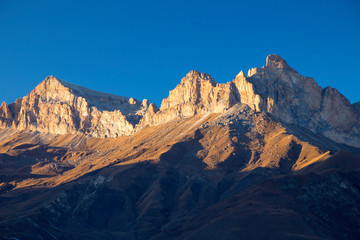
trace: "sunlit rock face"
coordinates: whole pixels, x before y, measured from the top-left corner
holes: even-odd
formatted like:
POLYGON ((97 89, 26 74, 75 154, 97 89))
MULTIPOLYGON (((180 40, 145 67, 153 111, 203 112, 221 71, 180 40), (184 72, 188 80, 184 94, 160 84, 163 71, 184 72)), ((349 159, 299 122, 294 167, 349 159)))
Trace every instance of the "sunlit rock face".
POLYGON ((241 71, 232 82, 221 84, 216 83, 214 79, 206 74, 191 70, 176 88, 170 92, 169 97, 163 100, 160 110, 152 118, 151 125, 183 117, 188 117, 200 113, 221 113, 238 103, 246 104, 254 110, 270 113, 280 120, 305 127, 313 131, 321 134, 335 141, 360 147, 360 122, 358 105, 352 106, 348 100, 335 89, 328 87, 323 89, 311 78, 302 76, 293 69, 279 55, 269 55, 266 60, 266 67, 250 69, 247 77, 241 71))
POLYGON ((276 55, 267 56, 266 67, 250 69, 247 80, 253 84, 255 93, 259 95, 261 99, 259 107, 262 111, 265 111, 286 122, 300 125, 325 136, 337 142, 349 144, 355 146, 360 146, 360 119, 354 108, 346 98, 335 89, 330 87, 322 88, 311 78, 302 76, 293 69, 280 57, 276 55))
POLYGON ((170 91, 169 97, 163 100, 160 110, 165 112, 168 111, 176 112, 175 116, 192 116, 198 113, 216 113, 223 112, 238 103, 243 103, 248 105, 255 110, 258 106, 260 100, 258 96, 254 95, 253 87, 251 83, 247 82, 243 72, 239 73, 234 81, 222 84, 218 84, 210 75, 191 70, 181 82, 174 90, 170 91))
POLYGON ((0 126, 4 128, 9 127, 11 127, 13 120, 13 118, 10 110, 6 102, 3 102, 0 107, 0 126))
POLYGON ((219 84, 210 75, 194 71, 189 72, 163 102, 160 108, 146 99, 142 101, 98 92, 69 83, 50 76, 38 85, 32 92, 10 104, 3 102, 0 108, 0 239, 197 239, 245 239, 360 239, 360 149, 347 145, 359 146, 359 130, 360 102, 352 104, 335 89, 329 87, 322 89, 313 79, 301 76, 278 55, 269 55, 265 67, 250 69, 247 77, 242 70, 231 82, 219 84))
POLYGON ((0 126, 15 128, 21 130, 33 130, 61 134, 81 132, 96 137, 116 137, 122 135, 130 135, 148 126, 156 125, 177 119, 189 117, 199 114, 222 113, 238 103, 247 105, 256 112, 265 112, 282 121, 307 128, 314 132, 321 134, 337 142, 360 147, 360 118, 359 103, 351 105, 349 101, 335 89, 328 87, 323 89, 311 78, 302 76, 289 66, 286 61, 276 54, 267 56, 265 67, 249 69, 247 77, 242 70, 233 81, 221 84, 217 83, 210 75, 196 71, 190 71, 162 102, 160 109, 154 104, 146 100, 141 102, 133 98, 122 97, 98 92, 68 83, 51 76, 47 78, 34 89, 30 94, 9 105, 2 103, 0 110, 0 126))
POLYGON ((140 126, 143 127, 147 125, 155 125, 181 118, 193 116, 197 114, 222 113, 238 103, 242 103, 247 105, 254 110, 259 111, 260 97, 254 93, 253 84, 247 81, 245 75, 241 71, 232 82, 220 84, 215 82, 215 81, 210 75, 193 70, 188 73, 181 81, 181 82, 174 90, 170 91, 169 96, 163 100, 159 111, 153 111, 149 112, 147 117, 142 119, 140 126))
POLYGON ((102 93, 74 85, 50 76, 42 82, 29 94, 21 99, 10 105, 10 111, 3 102, 1 113, 3 126, 10 121, 12 126, 20 130, 30 130, 60 134, 64 134, 81 132, 96 137, 114 137, 131 134, 134 130, 134 126, 138 123, 142 115, 150 105, 147 101, 140 102, 132 98, 121 97, 108 94, 102 93))
POLYGON ((197 114, 216 113, 222 112, 238 102, 235 86, 233 83, 217 84, 211 76, 197 71, 190 71, 181 81, 181 82, 174 90, 170 91, 168 98, 164 99, 161 105, 160 111, 153 115, 153 121, 147 123, 149 124, 157 124, 180 118, 193 116, 197 114))

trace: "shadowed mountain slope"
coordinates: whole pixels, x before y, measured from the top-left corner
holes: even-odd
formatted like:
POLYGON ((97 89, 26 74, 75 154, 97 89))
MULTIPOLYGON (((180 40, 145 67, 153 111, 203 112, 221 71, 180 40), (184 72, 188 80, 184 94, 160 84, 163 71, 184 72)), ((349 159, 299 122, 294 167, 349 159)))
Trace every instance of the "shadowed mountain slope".
POLYGON ((101 93, 68 83, 51 76, 38 85, 31 93, 11 104, 2 103, 0 110, 0 238, 5 239, 245 239, 360 239, 360 161, 358 104, 351 105, 336 89, 319 87, 313 79, 301 76, 278 55, 269 55, 266 66, 249 70, 248 77, 241 71, 232 82, 218 84, 210 75, 193 71, 189 72, 162 103, 160 109, 146 100, 141 102, 134 99, 101 93))
MULTIPOLYGON (((294 126, 287 127, 265 113, 256 113, 247 106, 236 105, 224 113, 200 114, 193 117, 177 120, 144 129, 133 135, 110 139, 92 138, 85 135, 59 135, 30 132, 3 131, 0 144, 2 168, 0 174, 4 180, 1 185, 0 232, 2 236, 29 239, 36 235, 46 239, 160 239, 169 238, 190 239, 210 237, 220 240, 225 235, 230 239, 246 238, 257 239, 267 236, 271 239, 291 238, 337 239, 339 233, 348 234, 350 240, 359 236, 355 228, 340 227, 346 224, 360 224, 357 213, 358 155, 337 153, 331 157, 332 152, 343 150, 358 152, 358 149, 339 144, 294 126), (352 209, 355 218, 346 219, 346 213, 329 212, 323 205, 326 197, 315 191, 328 191, 330 200, 336 190, 343 201, 343 207, 352 209), (340 214, 342 223, 336 231, 330 227, 339 224, 336 214, 340 214), (262 227, 263 231, 254 231, 255 221, 262 227), (354 189, 345 194, 346 189, 354 189), (338 166, 345 161, 345 166, 338 166)), ((338 201, 325 201, 336 209, 338 201)))
POLYGON ((52 76, 48 77, 26 96, 9 105, 3 103, 0 108, 0 126, 20 130, 34 130, 46 133, 64 134, 69 133, 83 133, 95 137, 114 137, 133 134, 148 126, 158 125, 176 119, 193 116, 202 113, 223 113, 233 106, 240 103, 248 106, 256 112, 267 112, 287 123, 299 125, 340 143, 360 147, 360 119, 357 104, 351 105, 349 101, 335 89, 328 87, 323 89, 311 78, 301 76, 293 69, 280 56, 272 54, 268 56, 264 67, 250 69, 247 76, 241 71, 234 80, 220 85, 208 74, 191 71, 183 78, 178 86, 170 92, 168 98, 164 99, 159 110, 155 104, 150 104, 147 100, 139 101, 132 98, 121 97, 97 92, 58 79, 52 76))

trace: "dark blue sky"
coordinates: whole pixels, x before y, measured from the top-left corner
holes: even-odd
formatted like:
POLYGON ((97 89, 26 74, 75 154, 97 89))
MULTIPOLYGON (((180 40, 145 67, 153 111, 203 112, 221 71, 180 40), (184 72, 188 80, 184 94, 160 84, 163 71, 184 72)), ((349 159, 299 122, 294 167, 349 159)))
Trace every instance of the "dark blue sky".
POLYGON ((96 90, 139 99, 147 98, 158 105, 189 71, 194 69, 211 74, 218 83, 231 81, 241 69, 247 72, 248 68, 264 66, 267 54, 275 53, 280 55, 302 75, 314 77, 321 87, 334 86, 352 102, 360 101, 360 0, 318 1, 180 1, 73 1, 60 0, 36 1, 20 0, 14 1, 0 0, 0 90, 0 101, 13 102, 16 98, 24 96, 48 75, 53 75, 64 80, 96 90))

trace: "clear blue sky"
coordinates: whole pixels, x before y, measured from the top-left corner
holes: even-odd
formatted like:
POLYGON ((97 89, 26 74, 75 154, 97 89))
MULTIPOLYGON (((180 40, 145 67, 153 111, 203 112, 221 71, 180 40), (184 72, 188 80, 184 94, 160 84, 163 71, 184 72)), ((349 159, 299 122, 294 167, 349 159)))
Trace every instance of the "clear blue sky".
POLYGON ((247 72, 248 68, 264 66, 266 55, 273 53, 279 54, 302 75, 314 77, 321 87, 334 86, 353 103, 360 100, 360 0, 316 1, 194 1, 99 1, 78 1, 54 0, 40 1, 18 0, 14 1, 0 0, 0 90, 0 101, 13 102, 16 98, 24 96, 48 75, 53 75, 67 81, 100 91, 140 99, 147 98, 158 105, 189 71, 194 69, 211 74, 218 83, 231 81, 241 69, 247 72))

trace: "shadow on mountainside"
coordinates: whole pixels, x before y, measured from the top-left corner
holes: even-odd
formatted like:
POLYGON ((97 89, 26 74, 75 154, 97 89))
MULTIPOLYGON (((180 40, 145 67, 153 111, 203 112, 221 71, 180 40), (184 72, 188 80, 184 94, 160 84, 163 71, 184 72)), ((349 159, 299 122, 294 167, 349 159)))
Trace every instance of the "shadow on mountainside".
MULTIPOLYGON (((176 141, 165 140, 166 146, 152 145, 144 135, 139 134, 136 138, 108 139, 93 143, 96 151, 86 147, 96 158, 88 158, 90 168, 81 168, 89 172, 71 181, 49 189, 44 186, 16 188, 0 194, 0 236, 5 238, 31 239, 38 235, 45 239, 215 239, 359 239, 360 220, 360 187, 359 155, 341 152, 329 158, 312 164, 294 172, 292 166, 300 159, 301 145, 290 138, 285 154, 287 158, 279 159, 279 166, 263 167, 259 164, 253 169, 244 170, 249 163, 256 163, 261 154, 258 148, 250 149, 251 139, 250 132, 258 140, 257 145, 265 144, 265 140, 253 132, 254 127, 243 120, 236 122, 231 117, 228 125, 216 123, 210 127, 207 123, 203 123, 201 128, 185 127, 186 132, 176 141), (108 164, 91 171, 92 164, 100 164, 104 161, 108 164), (121 147, 114 156, 109 154, 121 147), (156 159, 151 154, 160 152, 156 159), (110 143, 110 149, 101 146, 110 143), (151 148, 157 149, 152 153, 151 148)), ((39 150, 37 146, 21 144, 11 149, 30 156, 41 156, 53 159, 85 159, 87 153, 73 151, 67 152, 63 149, 45 145, 39 150)), ((154 136, 151 129, 146 133, 158 142, 163 139, 165 135, 154 136)), ((321 138, 315 138, 310 134, 305 137, 321 143, 321 138)), ((287 130, 296 134, 298 130, 291 126, 287 130)), ((185 132, 182 128, 173 134, 180 135, 185 132)), ((29 173, 31 164, 24 170, 29 173)))
POLYGON ((185 239, 202 239, 208 237, 212 239, 223 239, 224 235, 231 239, 245 238, 250 239, 268 238, 301 239, 315 238, 322 239, 355 239, 360 236, 357 227, 360 223, 360 210, 358 204, 360 197, 359 157, 349 153, 338 153, 323 162, 317 163, 293 174, 282 174, 278 169, 258 168, 251 171, 240 173, 235 168, 232 173, 227 170, 225 175, 219 173, 221 169, 207 170, 199 158, 186 159, 188 146, 196 146, 196 140, 177 145, 167 154, 162 155, 160 162, 155 164, 149 161, 127 165, 104 168, 88 174, 74 181, 49 189, 19 189, 3 194, 0 199, 1 211, 0 236, 14 237, 25 239, 39 235, 46 239, 162 239, 166 238, 185 239), (203 168, 193 168, 193 161, 203 166, 203 168), (347 165, 354 163, 358 164, 352 168, 347 165), (223 176, 217 180, 214 176, 223 176), (178 155, 179 150, 184 154, 178 155))

